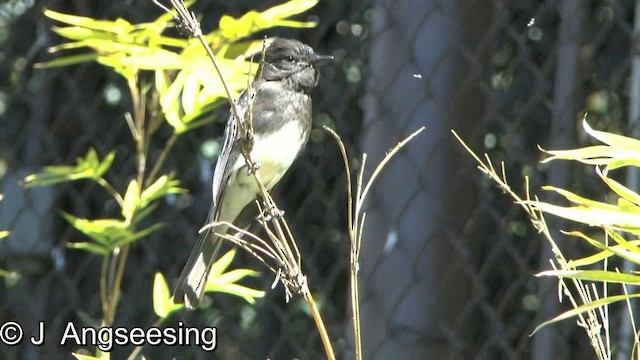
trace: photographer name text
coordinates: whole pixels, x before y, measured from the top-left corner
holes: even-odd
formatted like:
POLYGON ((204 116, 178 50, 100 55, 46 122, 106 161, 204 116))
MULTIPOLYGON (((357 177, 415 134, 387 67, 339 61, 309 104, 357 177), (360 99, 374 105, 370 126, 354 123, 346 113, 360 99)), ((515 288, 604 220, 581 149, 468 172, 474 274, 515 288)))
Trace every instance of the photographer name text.
MULTIPOLYGON (((213 327, 197 328, 184 326, 183 322, 178 322, 177 327, 168 327, 162 328, 152 327, 145 329, 138 327, 127 328, 123 327, 103 327, 99 328, 89 327, 81 327, 69 321, 65 326, 62 335, 56 340, 61 347, 66 345, 77 346, 95 346, 102 351, 109 352, 116 346, 143 346, 147 345, 154 346, 164 345, 171 346, 197 346, 206 351, 215 351, 217 344, 217 329, 213 327)), ((0 344, 12 346, 21 344, 25 338, 24 330, 20 324, 14 321, 10 321, 0 324, 0 344)), ((38 346, 43 345, 47 336, 45 329, 44 322, 38 322, 38 332, 27 339, 34 345, 38 346)))

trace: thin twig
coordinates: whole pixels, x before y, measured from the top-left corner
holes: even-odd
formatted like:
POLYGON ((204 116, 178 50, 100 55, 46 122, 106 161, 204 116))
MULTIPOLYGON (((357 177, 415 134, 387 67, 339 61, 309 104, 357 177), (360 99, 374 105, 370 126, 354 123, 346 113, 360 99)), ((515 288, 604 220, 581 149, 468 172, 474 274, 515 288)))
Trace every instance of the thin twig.
POLYGON ((178 137, 174 132, 167 142, 158 159, 154 165, 146 180, 147 186, 154 181, 159 171, 166 160, 168 154, 172 149, 178 137))

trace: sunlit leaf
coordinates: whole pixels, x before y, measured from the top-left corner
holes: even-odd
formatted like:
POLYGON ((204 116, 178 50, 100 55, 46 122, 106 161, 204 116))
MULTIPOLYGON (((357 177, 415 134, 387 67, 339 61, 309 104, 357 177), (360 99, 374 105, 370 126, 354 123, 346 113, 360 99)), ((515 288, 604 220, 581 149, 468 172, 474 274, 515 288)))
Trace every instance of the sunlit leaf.
POLYGON ((595 130, 591 128, 585 119, 583 119, 583 126, 586 132, 590 135, 604 143, 610 146, 625 149, 623 150, 632 154, 633 154, 636 159, 640 158, 640 140, 629 137, 611 133, 600 131, 595 130))
POLYGON ((640 214, 630 213, 614 210, 607 210, 599 208, 591 208, 582 206, 568 207, 559 206, 548 203, 536 201, 525 201, 524 203, 532 206, 538 210, 548 213, 570 220, 586 224, 592 226, 614 226, 625 229, 625 231, 637 231, 640 226, 640 214))
POLYGON ((568 278, 593 281, 598 282, 618 283, 627 284, 640 284, 640 275, 601 270, 550 270, 541 272, 535 275, 537 276, 550 276, 562 278, 568 278))
MULTIPOLYGON (((620 245, 609 246, 608 250, 604 250, 592 255, 581 258, 568 260, 568 268, 577 268, 591 265, 599 263, 608 258, 616 254, 613 250, 622 250, 625 248, 620 245)), ((640 244, 640 241, 633 241, 629 243, 640 244)))
MULTIPOLYGON (((630 246, 626 240, 622 239, 624 243, 621 243, 619 247, 614 247, 607 245, 588 236, 580 232, 576 231, 566 232, 566 234, 574 236, 579 237, 585 240, 591 245, 601 250, 608 251, 620 257, 636 264, 640 264, 640 255, 637 251, 633 251, 628 247, 630 246)), ((616 240, 620 241, 620 237, 619 234, 616 240)), ((617 235, 614 231, 613 234, 617 235)))
POLYGON ((250 303, 254 303, 256 298, 264 297, 265 291, 252 289, 236 283, 246 277, 256 277, 260 274, 250 269, 238 269, 230 271, 226 273, 224 272, 230 265, 236 253, 236 249, 232 249, 224 255, 217 261, 213 265, 205 288, 205 292, 213 291, 226 293, 241 297, 246 301, 250 303))
POLYGON ((94 356, 77 353, 72 353, 73 356, 78 360, 100 360, 100 358, 94 356))
POLYGON ((145 189, 143 191, 140 197, 140 207, 143 208, 149 205, 153 201, 166 196, 170 194, 182 194, 187 192, 179 186, 179 181, 174 179, 170 176, 164 175, 159 177, 156 181, 145 189))
POLYGON ((110 250, 114 248, 137 240, 146 236, 162 227, 162 224, 155 224, 139 231, 134 231, 130 228, 130 224, 123 220, 111 219, 97 219, 93 220, 78 218, 70 214, 64 213, 63 216, 72 226, 97 243, 101 246, 110 250))
POLYGON ((615 211, 619 210, 617 206, 602 202, 592 200, 578 195, 567 190, 551 186, 543 186, 542 189, 550 191, 554 191, 563 196, 568 200, 576 204, 586 206, 584 207, 606 210, 615 211))
POLYGON ((77 158, 75 166, 50 166, 46 167, 39 173, 29 175, 25 177, 24 182, 26 187, 51 185, 62 182, 84 179, 98 179, 107 171, 113 161, 115 155, 113 151, 107 155, 101 163, 98 157, 97 152, 91 147, 84 158, 77 158))
POLYGON ((159 318, 165 318, 172 312, 185 307, 181 304, 174 304, 172 300, 169 288, 165 279, 163 275, 160 272, 156 273, 154 278, 153 293, 153 303, 154 311, 159 318))
POLYGON ((596 300, 580 306, 576 308, 572 309, 561 314, 550 320, 546 321, 539 325, 535 328, 531 335, 535 334, 538 331, 544 327, 557 322, 574 317, 585 312, 620 301, 626 301, 626 300, 640 297, 640 294, 632 294, 628 295, 620 295, 612 296, 596 300))
POLYGON ((109 253, 109 249, 97 243, 85 242, 73 242, 67 244, 67 247, 73 249, 82 250, 99 255, 103 255, 109 253))
POLYGON ((131 222, 135 212, 140 205, 140 190, 137 182, 134 178, 129 184, 123 200, 122 213, 123 217, 127 222, 131 222))
POLYGON ((223 37, 232 40, 248 37, 250 35, 264 30, 270 28, 279 26, 307 28, 316 26, 317 22, 304 22, 292 20, 288 20, 289 17, 299 14, 309 9, 317 4, 318 0, 292 0, 280 5, 275 6, 262 12, 250 11, 237 19, 230 16, 225 15, 221 17, 219 24, 220 31, 223 37))
POLYGON ((118 19, 114 21, 102 20, 97 20, 92 18, 66 14, 53 11, 45 8, 44 15, 52 19, 66 24, 80 26, 89 29, 120 34, 126 33, 131 31, 132 27, 130 23, 122 19, 118 19))

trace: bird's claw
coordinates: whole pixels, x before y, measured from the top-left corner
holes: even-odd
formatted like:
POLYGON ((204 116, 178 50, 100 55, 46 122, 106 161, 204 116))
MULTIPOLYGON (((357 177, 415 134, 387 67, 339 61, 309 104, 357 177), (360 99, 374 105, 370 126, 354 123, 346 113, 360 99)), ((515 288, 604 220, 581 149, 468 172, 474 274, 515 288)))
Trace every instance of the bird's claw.
POLYGON ((256 161, 251 166, 247 167, 247 175, 251 175, 253 174, 260 169, 260 163, 256 161))
POLYGON ((277 209, 276 207, 267 207, 258 217, 259 219, 264 221, 267 222, 272 220, 278 218, 278 219, 283 217, 285 212, 282 210, 277 209))

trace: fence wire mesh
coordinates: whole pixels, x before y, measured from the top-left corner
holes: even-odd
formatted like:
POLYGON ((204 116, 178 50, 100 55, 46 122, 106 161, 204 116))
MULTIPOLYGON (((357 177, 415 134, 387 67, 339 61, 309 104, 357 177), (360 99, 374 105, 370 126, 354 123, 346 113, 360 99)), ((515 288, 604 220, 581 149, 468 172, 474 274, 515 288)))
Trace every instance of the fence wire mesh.
MULTIPOLYGON (((348 285, 349 247, 347 234, 345 177, 337 146, 319 127, 329 125, 341 135, 356 165, 361 152, 368 153, 367 169, 379 160, 391 146, 422 125, 427 131, 396 157, 385 171, 367 202, 368 216, 361 261, 363 344, 366 359, 415 358, 585 358, 593 354, 583 330, 569 320, 530 338, 534 327, 567 307, 558 305, 555 284, 532 276, 549 265, 548 247, 516 206, 481 175, 448 131, 455 128, 476 150, 488 152, 495 164, 506 161, 506 175, 515 189, 522 189, 522 176, 530 176, 532 189, 549 182, 602 198, 589 168, 566 168, 563 176, 554 176, 553 167, 539 165, 541 154, 536 147, 573 146, 587 143, 579 124, 584 111, 598 128, 629 134, 636 131, 627 116, 631 67, 637 51, 633 28, 635 3, 630 1, 546 1, 326 0, 309 11, 320 26, 306 31, 276 30, 267 34, 298 38, 337 58, 333 65, 324 69, 314 100, 314 132, 306 151, 274 191, 302 248, 304 265, 339 358, 353 357, 348 285)), ((0 177, 1 181, 0 228, 12 232, 0 245, 0 268, 21 274, 17 282, 5 277, 0 284, 0 324, 17 320, 28 334, 35 334, 41 320, 49 337, 42 348, 25 341, 19 346, 0 345, 0 358, 66 358, 79 347, 60 346, 57 340, 69 321, 89 327, 100 323, 99 257, 68 249, 65 245, 82 237, 61 218, 60 210, 87 218, 117 216, 119 207, 92 183, 76 182, 47 188, 23 189, 20 180, 45 165, 72 163, 92 146, 102 155, 114 148, 117 160, 107 179, 118 189, 125 189, 136 166, 129 131, 123 117, 131 106, 123 80, 97 63, 35 71, 32 64, 52 58, 45 49, 60 42, 42 12, 44 7, 68 13, 108 19, 122 17, 134 22, 149 21, 159 14, 151 2, 58 0, 0 3, 0 177)), ((127 264, 116 325, 149 327, 154 320, 151 303, 153 274, 160 270, 171 283, 177 278, 209 209, 211 165, 200 153, 204 141, 219 139, 224 124, 219 121, 188 134, 178 142, 165 168, 174 172, 190 194, 163 202, 153 215, 166 226, 134 246, 127 264)), ((279 287, 253 306, 227 295, 213 294, 208 309, 174 315, 162 326, 176 326, 179 320, 191 325, 218 327, 218 358, 320 358, 324 352, 303 300, 297 296, 287 304, 279 287)), ((203 29, 213 28, 223 13, 238 16, 254 7, 267 9, 267 2, 199 1, 193 11, 203 15, 203 29)), ((147 358, 209 358, 208 354, 194 348, 146 347, 147 358)), ((251 257, 241 254, 233 266, 261 269, 251 257)), ((274 278, 267 272, 251 285, 268 291, 274 278)), ((571 253, 580 244, 557 233, 562 246, 571 253)), ((125 357, 133 348, 115 349, 114 358, 125 357)), ((157 156, 163 143, 151 143, 151 156, 157 156)))

